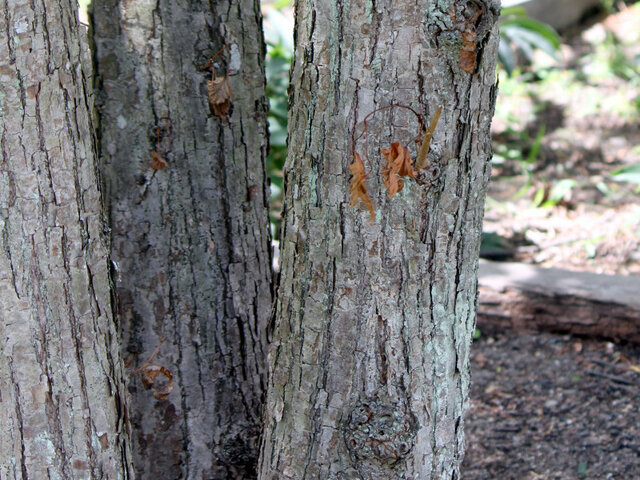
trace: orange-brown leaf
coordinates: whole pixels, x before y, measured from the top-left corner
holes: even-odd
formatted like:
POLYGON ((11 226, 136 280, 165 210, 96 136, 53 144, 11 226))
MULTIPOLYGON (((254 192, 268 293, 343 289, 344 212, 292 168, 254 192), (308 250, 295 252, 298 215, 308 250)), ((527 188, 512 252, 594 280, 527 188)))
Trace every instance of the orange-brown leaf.
POLYGON ((155 150, 151 152, 152 160, 152 162, 151 167, 155 170, 159 170, 164 168, 168 166, 168 162, 156 151, 155 150))
POLYGON ((371 220, 374 221, 375 217, 372 201, 368 193, 365 183, 364 184, 366 176, 364 163, 358 153, 354 153, 354 161, 349 167, 353 176, 350 185, 350 206, 356 206, 359 200, 361 200, 369 210, 371 216, 371 220))
POLYGON ((165 399, 172 392, 174 385, 173 375, 165 368, 159 365, 152 364, 147 366, 142 370, 141 377, 144 387, 148 389, 154 386, 157 377, 161 374, 165 376, 168 382, 160 389, 156 390, 154 388, 153 397, 159 400, 165 399))
POLYGON ((382 171, 383 183, 388 191, 389 198, 391 198, 402 189, 404 185, 404 180, 400 177, 415 177, 415 172, 412 163, 412 159, 409 150, 398 142, 394 142, 389 149, 381 148, 381 152, 387 161, 387 166, 383 166, 382 171))
POLYGON ((207 82, 208 96, 209 101, 215 115, 225 120, 230 108, 232 95, 230 85, 227 76, 217 78, 213 74, 212 78, 207 82))
POLYGON ((467 73, 471 74, 475 71, 476 67, 476 51, 462 50, 461 49, 459 59, 459 65, 462 70, 467 73))

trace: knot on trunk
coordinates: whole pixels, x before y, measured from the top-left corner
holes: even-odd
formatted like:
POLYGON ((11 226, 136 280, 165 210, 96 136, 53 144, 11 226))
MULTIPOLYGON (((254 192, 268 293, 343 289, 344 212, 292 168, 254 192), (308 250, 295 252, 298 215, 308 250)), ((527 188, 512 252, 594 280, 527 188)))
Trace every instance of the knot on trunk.
POLYGON ((353 458, 360 461, 373 461, 384 464, 394 464, 406 456, 413 448, 415 436, 415 417, 400 404, 392 404, 383 402, 378 399, 357 404, 350 413, 349 418, 345 426, 345 440, 347 447, 353 458))

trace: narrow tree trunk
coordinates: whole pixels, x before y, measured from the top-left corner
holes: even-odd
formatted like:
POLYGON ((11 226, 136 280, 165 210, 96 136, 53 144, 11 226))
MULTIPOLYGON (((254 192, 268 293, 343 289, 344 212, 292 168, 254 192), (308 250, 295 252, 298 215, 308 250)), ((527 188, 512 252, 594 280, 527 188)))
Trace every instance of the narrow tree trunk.
POLYGON ((164 0, 157 2, 94 0, 92 13, 100 120, 99 140, 112 229, 113 257, 118 267, 117 290, 125 356, 131 360, 130 375, 136 470, 140 478, 203 479, 250 478, 255 474, 265 384, 266 322, 271 310, 271 278, 265 164, 267 143, 261 17, 257 0, 206 1, 164 0), (223 98, 229 91, 224 82, 228 75, 231 97, 228 112, 223 98), (213 62, 215 80, 207 61, 219 51, 213 62), (210 103, 207 82, 215 89, 210 103))
POLYGON ((475 322, 478 258, 484 200, 490 169, 489 127, 495 100, 498 1, 486 0, 439 0, 408 2, 387 0, 365 3, 338 0, 298 0, 296 16, 296 49, 292 77, 289 152, 286 168, 286 200, 275 330, 260 468, 260 479, 457 479, 464 449, 463 422, 469 386, 469 349, 475 322), (429 167, 419 175, 420 181, 406 179, 404 189, 390 200, 380 178, 383 159, 380 150, 397 141, 412 147, 418 128, 414 114, 405 107, 386 108, 367 118, 367 133, 360 138, 366 115, 393 104, 410 107, 431 118, 439 105, 443 112, 433 137, 429 167), (365 184, 373 200, 374 221, 365 206, 349 206, 349 168, 356 152, 363 158, 367 172, 365 184))
POLYGON ((1 3, 0 27, 3 37, 0 43, 0 473, 1 479, 130 479, 129 446, 122 365, 112 310, 107 253, 98 183, 90 97, 86 93, 88 52, 77 18, 75 2, 31 2, 6 0, 1 3))

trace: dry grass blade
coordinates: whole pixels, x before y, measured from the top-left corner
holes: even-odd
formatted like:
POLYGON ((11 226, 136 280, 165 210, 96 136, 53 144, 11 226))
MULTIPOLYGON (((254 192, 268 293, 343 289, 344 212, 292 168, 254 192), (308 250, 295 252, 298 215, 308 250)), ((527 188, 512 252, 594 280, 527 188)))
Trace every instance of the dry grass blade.
POLYGON ((430 148, 430 143, 433 136, 434 131, 437 125, 443 107, 438 107, 433 119, 428 129, 425 130, 425 133, 421 147, 417 157, 415 167, 417 172, 423 169, 427 166, 427 161, 428 155, 430 148))

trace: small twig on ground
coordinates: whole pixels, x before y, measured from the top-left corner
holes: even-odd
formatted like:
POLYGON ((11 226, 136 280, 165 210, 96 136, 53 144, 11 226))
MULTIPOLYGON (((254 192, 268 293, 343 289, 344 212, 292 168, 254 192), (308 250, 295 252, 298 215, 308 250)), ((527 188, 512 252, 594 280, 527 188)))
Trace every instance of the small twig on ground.
POLYGON ((592 371, 587 371, 586 373, 591 376, 608 379, 612 381, 620 384, 629 385, 636 385, 636 383, 623 377, 592 371))

